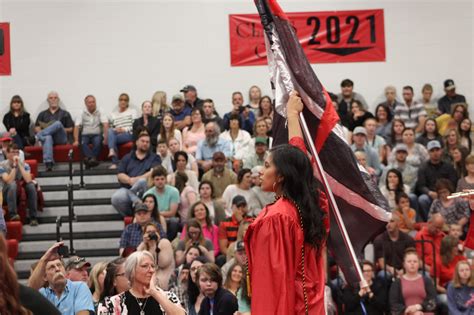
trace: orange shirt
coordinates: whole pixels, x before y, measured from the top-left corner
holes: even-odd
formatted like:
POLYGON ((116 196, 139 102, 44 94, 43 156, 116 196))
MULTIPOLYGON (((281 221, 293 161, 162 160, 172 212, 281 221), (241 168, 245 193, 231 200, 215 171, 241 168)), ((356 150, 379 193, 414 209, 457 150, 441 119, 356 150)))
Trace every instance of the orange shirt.
POLYGON ((409 229, 407 223, 407 219, 411 221, 414 225, 416 217, 416 212, 414 209, 410 208, 407 215, 408 218, 406 219, 401 211, 397 209, 392 213, 393 215, 398 217, 399 218, 399 222, 398 226, 401 231, 407 233, 413 230, 414 229, 409 229))

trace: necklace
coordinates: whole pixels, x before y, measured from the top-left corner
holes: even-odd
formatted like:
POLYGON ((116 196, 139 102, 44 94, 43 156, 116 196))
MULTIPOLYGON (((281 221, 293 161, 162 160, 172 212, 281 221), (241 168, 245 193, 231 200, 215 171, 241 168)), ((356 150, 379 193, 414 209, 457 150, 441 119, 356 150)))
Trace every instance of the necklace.
POLYGON ((145 315, 145 311, 144 311, 146 307, 147 302, 149 298, 150 297, 145 298, 143 302, 143 299, 140 299, 134 296, 135 299, 139 307, 140 311, 139 315, 145 315))

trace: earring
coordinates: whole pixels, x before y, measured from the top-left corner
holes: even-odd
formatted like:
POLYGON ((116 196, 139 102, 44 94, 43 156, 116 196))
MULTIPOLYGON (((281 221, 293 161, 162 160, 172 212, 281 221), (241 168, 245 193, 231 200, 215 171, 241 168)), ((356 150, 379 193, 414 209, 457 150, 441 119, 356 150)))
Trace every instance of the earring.
POLYGON ((276 193, 275 188, 276 182, 274 182, 272 186, 272 190, 275 194, 276 193))

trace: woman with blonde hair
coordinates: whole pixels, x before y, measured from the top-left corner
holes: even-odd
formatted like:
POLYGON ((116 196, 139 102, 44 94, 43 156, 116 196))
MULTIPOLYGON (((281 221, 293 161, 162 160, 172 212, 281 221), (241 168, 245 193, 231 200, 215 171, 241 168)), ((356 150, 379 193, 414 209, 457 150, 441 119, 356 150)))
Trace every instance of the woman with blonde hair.
POLYGON ((170 107, 167 103, 167 97, 166 92, 162 91, 156 91, 153 95, 151 100, 152 104, 152 115, 161 121, 165 113, 170 111, 170 107))
POLYGON ((97 309, 104 286, 104 281, 106 273, 107 262, 103 261, 95 264, 90 272, 88 284, 91 291, 94 305, 95 312, 97 309))
POLYGON ((259 105, 262 95, 261 89, 258 86, 254 85, 249 88, 249 104, 247 105, 254 114, 256 117, 259 112, 259 105))
POLYGON ((454 275, 452 282, 448 285, 447 294, 449 314, 453 314, 466 315, 472 314, 472 310, 474 309, 474 299, 471 298, 474 294, 474 274, 470 265, 467 261, 459 261, 456 265, 454 275))

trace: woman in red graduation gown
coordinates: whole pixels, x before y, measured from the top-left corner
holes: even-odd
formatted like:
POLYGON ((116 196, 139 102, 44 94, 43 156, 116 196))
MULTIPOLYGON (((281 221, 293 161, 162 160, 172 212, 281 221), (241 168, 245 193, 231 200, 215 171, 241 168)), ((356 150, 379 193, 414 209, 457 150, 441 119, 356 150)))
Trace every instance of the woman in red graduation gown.
POLYGON ((304 314, 319 315, 324 314, 324 298, 325 276, 324 256, 328 224, 327 217, 327 201, 318 189, 313 173, 310 161, 307 156, 298 117, 303 108, 302 101, 294 91, 288 102, 288 118, 289 145, 275 147, 265 162, 264 170, 261 175, 262 187, 263 191, 273 191, 279 197, 276 202, 265 207, 256 219, 249 227, 245 237, 250 285, 252 315, 295 314, 304 314))

